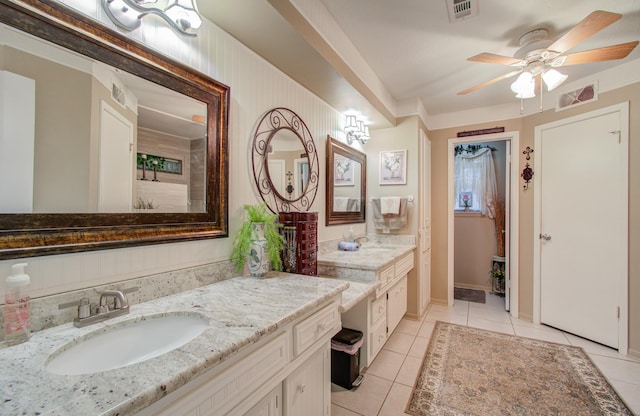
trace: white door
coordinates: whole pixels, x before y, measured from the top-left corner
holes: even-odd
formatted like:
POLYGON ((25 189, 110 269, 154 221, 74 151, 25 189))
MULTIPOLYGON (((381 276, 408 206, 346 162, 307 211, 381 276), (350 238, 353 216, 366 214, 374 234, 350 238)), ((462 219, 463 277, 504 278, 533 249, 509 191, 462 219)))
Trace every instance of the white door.
POLYGON ((430 301, 431 295, 431 280, 430 276, 431 266, 431 225, 430 221, 431 213, 431 143, 424 131, 420 130, 421 163, 420 168, 420 206, 419 229, 419 257, 417 271, 419 283, 418 288, 419 294, 418 299, 418 316, 421 316, 425 311, 430 301))
POLYGON ((132 208, 132 186, 134 178, 133 173, 133 124, 106 103, 101 102, 99 158, 98 199, 98 212, 130 212, 132 208))
POLYGON ((540 317, 543 323, 615 348, 619 347, 619 314, 620 300, 626 296, 627 266, 627 143, 621 132, 621 115, 619 111, 611 111, 584 119, 577 120, 540 130, 536 153, 540 158, 540 170, 534 174, 540 175, 540 317))
POLYGON ((273 185, 273 189, 277 190, 282 196, 288 198, 286 193, 285 168, 285 161, 278 159, 268 159, 268 171, 269 177, 273 185))

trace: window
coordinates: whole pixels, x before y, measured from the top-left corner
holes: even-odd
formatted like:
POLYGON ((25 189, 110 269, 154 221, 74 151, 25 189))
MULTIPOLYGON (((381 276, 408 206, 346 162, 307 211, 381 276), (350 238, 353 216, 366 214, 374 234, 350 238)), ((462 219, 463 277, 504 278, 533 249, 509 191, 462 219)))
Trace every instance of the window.
POLYGON ((490 207, 497 195, 497 190, 495 170, 490 148, 483 148, 472 154, 457 154, 454 159, 454 209, 457 211, 465 211, 466 207, 469 211, 476 212, 493 217, 490 207))

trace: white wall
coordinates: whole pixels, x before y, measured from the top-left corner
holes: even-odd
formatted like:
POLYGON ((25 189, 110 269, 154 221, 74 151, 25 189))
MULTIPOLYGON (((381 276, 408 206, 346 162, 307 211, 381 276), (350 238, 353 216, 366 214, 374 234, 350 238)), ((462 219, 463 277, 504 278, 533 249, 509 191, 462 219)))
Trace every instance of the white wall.
MULTIPOLYGON (((243 218, 242 205, 261 202, 253 182, 250 148, 255 127, 262 115, 272 108, 282 106, 295 112, 305 121, 315 141, 318 151, 320 175, 321 180, 312 210, 320 212, 319 241, 329 240, 342 235, 349 226, 324 227, 326 134, 344 140, 342 129, 344 117, 318 98, 209 21, 205 21, 195 39, 178 36, 162 22, 155 19, 144 19, 142 27, 129 35, 133 39, 140 41, 174 59, 190 66, 229 86, 231 90, 229 117, 229 211, 230 237, 218 239, 72 254, 23 259, 30 264, 26 271, 32 276, 32 295, 35 297, 139 277, 160 272, 228 260, 231 250, 232 239, 243 218)), ((66 0, 66 4, 113 28, 97 0, 66 0)), ((7 276, 11 265, 23 261, 16 259, 0 262, 0 279, 7 276)))

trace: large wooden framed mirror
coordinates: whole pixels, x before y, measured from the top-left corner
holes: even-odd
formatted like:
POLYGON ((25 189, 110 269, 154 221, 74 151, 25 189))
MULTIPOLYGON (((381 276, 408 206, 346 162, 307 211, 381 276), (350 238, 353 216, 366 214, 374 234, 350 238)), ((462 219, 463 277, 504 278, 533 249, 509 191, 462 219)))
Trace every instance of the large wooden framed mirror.
POLYGON ((327 135, 326 198, 326 225, 332 225, 365 222, 366 202, 366 156, 367 155, 327 135))
POLYGON ((229 97, 228 87, 182 64, 175 62, 53 0, 22 0, 20 4, 7 0, 0 0, 0 82, 4 85, 0 118, 0 175, 5 177, 0 183, 0 259, 6 259, 228 236, 228 200, 227 132, 229 97))

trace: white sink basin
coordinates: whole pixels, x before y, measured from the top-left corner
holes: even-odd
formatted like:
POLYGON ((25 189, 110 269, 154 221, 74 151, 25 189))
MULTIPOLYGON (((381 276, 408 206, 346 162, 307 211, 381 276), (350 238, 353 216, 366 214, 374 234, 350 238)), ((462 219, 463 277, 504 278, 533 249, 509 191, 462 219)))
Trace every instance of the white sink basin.
POLYGON ((62 352, 53 354, 46 365, 46 371, 53 374, 68 375, 87 374, 106 371, 123 367, 153 358, 180 347, 201 334, 208 326, 208 321, 202 317, 190 315, 173 315, 169 316, 149 317, 145 320, 133 321, 123 326, 94 335, 90 334, 78 343, 69 348, 65 347, 61 348, 62 352))

